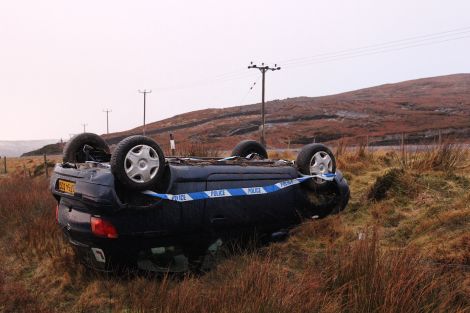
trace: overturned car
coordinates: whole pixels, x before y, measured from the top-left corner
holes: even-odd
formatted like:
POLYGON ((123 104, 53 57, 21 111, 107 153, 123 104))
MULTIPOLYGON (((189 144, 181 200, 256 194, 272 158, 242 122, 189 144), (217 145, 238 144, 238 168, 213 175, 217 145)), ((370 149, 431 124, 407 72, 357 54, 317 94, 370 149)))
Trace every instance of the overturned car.
POLYGON ((201 158, 165 157, 159 145, 149 137, 131 136, 121 141, 111 155, 108 145, 96 134, 86 133, 77 136, 68 142, 64 150, 63 162, 56 165, 51 180, 51 191, 58 202, 56 216, 58 223, 81 261, 87 266, 97 270, 108 271, 123 267, 130 267, 157 272, 165 271, 180 272, 190 269, 203 270, 210 268, 217 252, 224 243, 253 236, 269 241, 284 236, 289 229, 306 219, 318 219, 345 209, 349 199, 349 187, 341 172, 337 170, 334 156, 328 148, 320 144, 310 144, 303 147, 295 161, 269 159, 265 148, 256 141, 243 141, 234 148, 230 158, 201 158))

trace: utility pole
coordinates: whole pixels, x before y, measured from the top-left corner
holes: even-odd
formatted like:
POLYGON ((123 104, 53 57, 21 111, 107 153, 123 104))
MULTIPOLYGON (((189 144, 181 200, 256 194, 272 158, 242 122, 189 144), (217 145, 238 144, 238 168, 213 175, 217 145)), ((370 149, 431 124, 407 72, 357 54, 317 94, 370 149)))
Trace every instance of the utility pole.
POLYGON ((260 140, 262 144, 262 145, 266 147, 265 134, 265 76, 266 72, 270 70, 273 71, 279 70, 282 68, 277 66, 277 64, 274 65, 274 67, 270 67, 263 64, 265 63, 261 63, 261 66, 255 65, 252 61, 248 67, 248 69, 259 69, 262 74, 262 98, 261 119, 261 133, 260 140))
POLYGON ((107 130, 107 134, 109 134, 109 113, 113 111, 112 110, 106 109, 102 111, 106 113, 106 120, 107 130))
POLYGON ((86 126, 89 124, 84 123, 80 125, 84 126, 83 127, 83 133, 87 132, 86 131, 86 126))
POLYGON ((143 94, 144 95, 144 99, 143 103, 144 105, 143 126, 143 134, 145 137, 146 120, 146 94, 153 92, 150 90, 148 91, 144 89, 143 91, 139 90, 138 91, 138 92, 143 94))

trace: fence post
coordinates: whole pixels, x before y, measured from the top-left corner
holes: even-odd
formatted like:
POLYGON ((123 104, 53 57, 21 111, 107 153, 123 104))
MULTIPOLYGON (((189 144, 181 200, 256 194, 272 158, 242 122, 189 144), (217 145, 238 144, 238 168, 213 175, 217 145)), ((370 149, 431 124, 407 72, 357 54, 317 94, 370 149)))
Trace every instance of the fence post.
POLYGON ((175 156, 175 151, 176 147, 174 138, 172 133, 170 133, 170 143, 171 155, 174 156, 175 156))
POLYGON ((4 173, 7 174, 7 163, 6 156, 4 156, 4 173))
POLYGON ((407 165, 406 155, 405 150, 405 136, 403 132, 401 135, 401 155, 402 159, 403 167, 406 167, 407 165))
POLYGON ((45 173, 47 179, 48 177, 48 172, 47 157, 45 153, 44 155, 44 161, 45 173))
POLYGON ((26 166, 24 162, 23 165, 24 176, 26 179, 27 175, 26 166))

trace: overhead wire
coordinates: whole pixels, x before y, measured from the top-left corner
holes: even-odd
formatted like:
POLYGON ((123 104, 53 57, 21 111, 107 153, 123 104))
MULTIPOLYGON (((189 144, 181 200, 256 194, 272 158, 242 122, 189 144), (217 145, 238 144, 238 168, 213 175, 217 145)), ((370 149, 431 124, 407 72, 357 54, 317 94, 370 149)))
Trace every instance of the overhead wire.
POLYGON ((337 51, 318 54, 302 57, 290 59, 281 60, 277 63, 281 64, 286 65, 300 61, 333 56, 340 54, 345 54, 350 53, 359 52, 363 50, 373 49, 377 49, 392 45, 397 45, 411 43, 418 41, 423 41, 430 40, 438 38, 466 33, 470 32, 470 26, 441 32, 416 36, 404 38, 405 39, 394 40, 381 43, 373 44, 349 49, 345 49, 337 51))
POLYGON ((470 33, 466 36, 462 36, 440 40, 430 41, 421 43, 411 44, 386 48, 370 50, 371 51, 365 51, 358 53, 354 53, 338 56, 327 57, 311 61, 307 61, 290 64, 283 66, 284 69, 289 68, 293 68, 297 67, 323 63, 342 60, 364 56, 373 55, 403 50, 418 47, 432 45, 452 41, 461 39, 470 38, 470 33))
MULTIPOLYGON (((392 52, 417 47, 437 44, 466 38, 470 38, 470 26, 439 32, 421 35, 395 40, 364 46, 308 56, 282 60, 278 62, 285 69, 336 61, 364 56, 392 52)), ((249 73, 241 69, 220 74, 196 81, 165 87, 155 89, 161 91, 169 91, 186 89, 199 87, 254 77, 254 73, 249 73)))
POLYGON ((169 91, 185 89, 203 86, 215 84, 213 83, 222 83, 230 81, 242 79, 246 78, 250 78, 256 76, 252 73, 250 73, 243 71, 239 71, 241 72, 237 74, 233 74, 229 76, 217 78, 210 78, 189 83, 170 86, 166 87, 156 88, 156 90, 161 91, 169 91))

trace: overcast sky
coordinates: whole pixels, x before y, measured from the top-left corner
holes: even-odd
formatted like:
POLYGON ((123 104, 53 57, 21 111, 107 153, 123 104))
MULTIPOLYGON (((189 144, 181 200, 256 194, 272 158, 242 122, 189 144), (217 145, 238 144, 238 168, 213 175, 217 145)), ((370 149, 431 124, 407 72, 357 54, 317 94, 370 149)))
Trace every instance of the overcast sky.
POLYGON ((244 1, 130 1, 0 0, 0 140, 63 138, 82 131, 81 123, 87 123, 87 132, 106 133, 105 107, 113 110, 110 116, 110 131, 121 131, 141 125, 143 112, 142 97, 136 90, 145 88, 154 90, 148 97, 147 122, 198 109, 223 107, 260 102, 260 72, 246 69, 250 61, 281 65, 283 70, 267 73, 267 100, 299 96, 318 96, 403 80, 456 73, 470 72, 470 1, 397 0, 391 1, 293 1, 244 1), (256 80, 258 85, 250 92, 249 88, 256 80))

